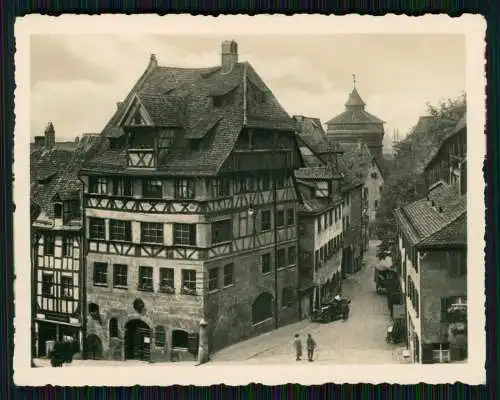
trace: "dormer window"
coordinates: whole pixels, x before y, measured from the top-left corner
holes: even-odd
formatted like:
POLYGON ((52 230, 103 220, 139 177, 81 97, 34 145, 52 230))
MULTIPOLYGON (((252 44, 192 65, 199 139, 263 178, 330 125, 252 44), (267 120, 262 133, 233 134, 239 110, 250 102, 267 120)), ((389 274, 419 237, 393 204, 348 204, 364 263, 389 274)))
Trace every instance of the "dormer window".
POLYGON ((316 197, 328 197, 329 195, 329 185, 327 181, 316 182, 316 188, 315 193, 316 197))
POLYGON ((213 99, 213 103, 214 107, 218 108, 222 106, 223 104, 223 96, 214 96, 213 99))
POLYGON ((372 172, 371 174, 371 178, 373 179, 377 179, 378 178, 378 174, 376 172, 372 172))
POLYGON ((62 203, 55 203, 54 206, 54 218, 59 219, 63 218, 62 217, 63 212, 63 208, 62 203))
POLYGON ((256 90, 255 93, 255 100, 258 104, 262 104, 266 102, 267 98, 267 94, 265 92, 258 90, 256 90))

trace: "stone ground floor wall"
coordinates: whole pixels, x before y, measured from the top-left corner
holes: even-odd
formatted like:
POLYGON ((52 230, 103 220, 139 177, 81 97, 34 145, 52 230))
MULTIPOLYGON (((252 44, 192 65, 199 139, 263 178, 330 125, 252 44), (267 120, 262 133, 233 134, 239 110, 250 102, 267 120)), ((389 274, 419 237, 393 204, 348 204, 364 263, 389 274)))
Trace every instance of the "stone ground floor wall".
POLYGON ((197 356, 185 348, 173 348, 174 332, 180 331, 193 337, 199 333, 199 323, 202 317, 202 307, 201 296, 193 296, 171 295, 156 293, 145 293, 140 296, 124 293, 119 296, 115 294, 109 295, 99 294, 88 295, 88 302, 99 305, 99 317, 89 315, 87 319, 87 344, 86 348, 102 348, 100 357, 97 350, 97 358, 116 360, 123 360, 127 358, 126 350, 128 343, 132 338, 127 335, 127 328, 131 333, 133 324, 139 325, 150 330, 150 334, 145 337, 149 343, 150 361, 172 361, 185 359, 194 360, 197 356), (185 298, 175 302, 178 306, 172 306, 169 296, 181 296, 185 298), (135 306, 138 299, 144 304, 143 308, 140 312, 135 306), (116 324, 114 334, 112 324, 116 324))
MULTIPOLYGON (((274 254, 272 246, 248 253, 226 258, 207 264, 206 269, 219 268, 222 274, 225 265, 234 263, 234 283, 226 286, 221 285, 219 289, 208 293, 205 300, 205 317, 208 323, 207 331, 209 340, 209 351, 213 352, 232 344, 266 332, 276 328, 276 309, 275 296, 277 296, 277 321, 279 327, 299 320, 298 270, 296 263, 291 263, 277 271, 277 294, 275 286, 274 254), (267 299, 265 303, 269 312, 267 317, 257 322, 253 322, 253 311, 258 298, 262 299, 261 295, 267 299), (263 272, 262 255, 266 253, 270 254, 270 272, 263 272), (290 296, 290 302, 283 301, 287 290, 290 296)), ((286 248, 297 244, 296 242, 291 242, 282 246, 286 248)))

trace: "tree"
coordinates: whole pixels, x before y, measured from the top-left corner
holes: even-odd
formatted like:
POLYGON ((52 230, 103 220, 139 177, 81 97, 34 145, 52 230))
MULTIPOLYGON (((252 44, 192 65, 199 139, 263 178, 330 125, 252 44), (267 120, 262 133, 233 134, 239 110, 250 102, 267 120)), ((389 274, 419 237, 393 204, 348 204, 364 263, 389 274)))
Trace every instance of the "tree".
POLYGON ((452 132, 458 122, 465 112, 466 108, 466 97, 463 93, 460 97, 441 102, 435 106, 427 103, 427 111, 430 118, 425 129, 416 129, 403 140, 395 145, 395 153, 392 159, 386 161, 386 179, 374 225, 375 233, 381 242, 378 248, 378 257, 382 259, 389 255, 397 239, 396 224, 393 213, 395 209, 422 198, 426 188, 422 173, 426 164, 447 135, 452 132))

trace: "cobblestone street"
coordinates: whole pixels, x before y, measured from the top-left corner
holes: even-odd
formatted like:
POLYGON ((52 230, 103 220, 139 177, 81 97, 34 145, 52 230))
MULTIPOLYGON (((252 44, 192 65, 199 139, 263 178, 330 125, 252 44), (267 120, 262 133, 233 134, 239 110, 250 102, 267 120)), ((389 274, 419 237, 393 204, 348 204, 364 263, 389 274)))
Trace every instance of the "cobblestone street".
MULTIPOLYGON (((371 240, 369 250, 365 257, 365 267, 357 273, 346 278, 343 282, 343 295, 351 299, 351 309, 348 321, 337 321, 324 324, 312 323, 307 319, 237 344, 221 351, 213 355, 212 362, 216 363, 233 362, 242 362, 247 364, 278 363, 296 362, 292 343, 294 333, 300 333, 304 343, 307 333, 311 333, 317 344, 314 362, 325 363, 348 364, 374 364, 403 363, 401 345, 396 346, 387 344, 385 340, 386 330, 391 322, 385 296, 376 294, 374 280, 374 266, 379 262, 375 255, 377 242, 371 240)), ((307 362, 307 357, 303 356, 302 362, 307 362)))

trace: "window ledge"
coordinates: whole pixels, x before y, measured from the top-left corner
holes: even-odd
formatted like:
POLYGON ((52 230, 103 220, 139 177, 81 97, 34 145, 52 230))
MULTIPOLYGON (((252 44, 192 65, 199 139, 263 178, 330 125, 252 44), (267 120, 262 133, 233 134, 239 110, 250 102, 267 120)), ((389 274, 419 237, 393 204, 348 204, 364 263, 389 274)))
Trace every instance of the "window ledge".
POLYGON ((220 291, 220 289, 216 288, 218 289, 213 289, 208 291, 208 294, 214 294, 220 291))
POLYGON ((94 281, 93 285, 99 287, 108 287, 108 284, 106 283, 95 283, 94 281))
POLYGON ((215 247, 221 245, 229 244, 233 241, 231 240, 226 240, 224 241, 212 243, 212 247, 215 247))
POLYGON ((128 290, 128 286, 120 285, 113 285, 113 288, 116 289, 124 290, 128 290))
POLYGON ((236 286, 235 285, 234 281, 233 283, 226 285, 225 284, 223 288, 225 288, 223 289, 234 287, 232 286, 236 286))

